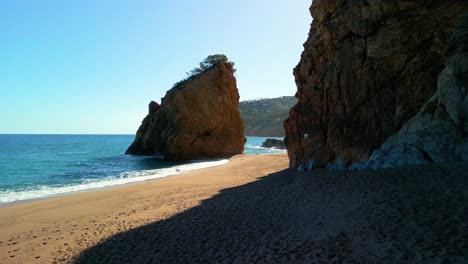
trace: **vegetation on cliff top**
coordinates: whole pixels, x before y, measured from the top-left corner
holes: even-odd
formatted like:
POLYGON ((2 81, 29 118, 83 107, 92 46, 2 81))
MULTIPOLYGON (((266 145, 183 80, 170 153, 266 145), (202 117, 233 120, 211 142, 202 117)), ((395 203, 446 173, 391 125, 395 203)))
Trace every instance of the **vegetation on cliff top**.
POLYGON ((191 80, 204 73, 221 63, 227 63, 231 64, 234 68, 234 62, 230 61, 229 60, 226 55, 222 54, 213 54, 215 55, 210 55, 203 60, 203 61, 199 63, 199 67, 197 67, 186 73, 187 77, 178 82, 173 85, 173 88, 176 88, 180 86, 190 80, 191 80))
POLYGON ((284 96, 278 98, 264 99, 245 101, 241 102, 239 107, 244 124, 245 134, 247 136, 252 136, 275 137, 284 136, 284 130, 283 123, 285 119, 287 119, 291 107, 295 105, 298 100, 292 96, 284 96))

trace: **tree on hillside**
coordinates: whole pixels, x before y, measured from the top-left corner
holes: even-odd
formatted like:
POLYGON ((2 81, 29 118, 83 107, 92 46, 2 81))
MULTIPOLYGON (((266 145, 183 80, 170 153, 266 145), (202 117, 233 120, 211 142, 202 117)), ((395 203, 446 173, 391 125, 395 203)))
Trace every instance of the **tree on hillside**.
POLYGON ((222 54, 213 54, 215 55, 210 55, 203 60, 203 61, 199 63, 199 67, 194 68, 194 69, 189 72, 187 72, 187 77, 184 79, 178 82, 173 85, 173 88, 177 87, 181 85, 187 81, 194 78, 199 75, 209 70, 217 65, 221 63, 228 63, 234 66, 234 62, 230 61, 229 60, 226 55, 222 54))
POLYGON ((208 70, 221 63, 229 63, 233 66, 234 66, 234 62, 230 62, 225 54, 214 54, 214 55, 210 55, 203 60, 203 61, 199 63, 199 67, 195 68, 191 71, 186 74, 190 77, 198 75, 208 70))

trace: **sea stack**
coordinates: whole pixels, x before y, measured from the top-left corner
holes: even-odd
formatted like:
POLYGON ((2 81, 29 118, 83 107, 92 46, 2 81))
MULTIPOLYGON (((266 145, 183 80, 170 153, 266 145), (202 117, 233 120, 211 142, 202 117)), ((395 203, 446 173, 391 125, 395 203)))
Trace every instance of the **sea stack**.
POLYGON ((177 85, 167 92, 160 105, 152 101, 149 106, 149 112, 138 130, 134 141, 128 149, 125 154, 140 155, 160 155, 164 160, 177 161, 211 158, 225 158, 243 152, 245 140, 243 123, 239 111, 239 96, 232 63, 220 63, 199 74, 177 85))
POLYGON ((450 42, 457 27, 463 20, 463 14, 467 12, 468 2, 463 0, 445 1, 384 1, 314 0, 311 9, 313 23, 299 63, 294 70, 298 102, 291 110, 288 119, 284 122, 286 133, 285 142, 287 146, 291 167, 306 170, 337 162, 345 167, 357 162, 365 165, 371 157, 384 167, 407 165, 411 163, 387 162, 381 159, 386 156, 391 159, 414 160, 418 163, 433 163, 459 160, 467 156, 466 122, 466 85, 460 84, 465 78, 466 55, 457 55, 450 42), (391 140, 380 152, 373 155, 391 136, 391 140), (404 131, 417 131, 417 135, 409 134, 404 131), (439 138, 434 145, 429 142, 439 138))
POLYGON ((286 147, 283 140, 274 139, 270 138, 268 138, 262 143, 262 147, 267 148, 285 149, 286 149, 286 147))

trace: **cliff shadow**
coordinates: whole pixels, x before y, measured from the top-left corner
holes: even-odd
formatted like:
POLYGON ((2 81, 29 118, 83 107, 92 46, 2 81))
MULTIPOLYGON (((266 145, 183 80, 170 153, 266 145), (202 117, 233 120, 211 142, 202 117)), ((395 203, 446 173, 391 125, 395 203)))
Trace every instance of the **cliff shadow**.
POLYGON ((222 262, 231 263, 237 260, 245 263, 246 259, 259 260, 267 254, 276 255, 270 250, 281 250, 281 233, 290 234, 292 229, 284 211, 294 205, 288 203, 283 194, 285 188, 297 181, 301 176, 290 170, 283 170, 260 178, 255 181, 242 186, 224 189, 218 194, 203 201, 199 206, 189 209, 170 218, 117 234, 105 241, 86 250, 75 259, 74 263, 205 263, 222 262), (275 247, 271 243, 278 243, 275 247))
POLYGON ((291 170, 285 170, 264 176, 253 182, 241 186, 225 189, 218 194, 204 201, 199 205, 169 218, 117 234, 105 241, 88 249, 75 258, 74 263, 270 263, 345 263, 404 263, 415 260, 433 260, 437 257, 434 252, 442 252, 447 256, 458 256, 464 252, 467 244, 459 243, 461 233, 450 236, 446 235, 448 229, 457 230, 464 226, 462 222, 468 215, 462 209, 466 207, 468 180, 464 173, 468 163, 456 169, 447 170, 434 167, 387 171, 383 173, 367 172, 334 173, 321 170, 301 174, 291 170))

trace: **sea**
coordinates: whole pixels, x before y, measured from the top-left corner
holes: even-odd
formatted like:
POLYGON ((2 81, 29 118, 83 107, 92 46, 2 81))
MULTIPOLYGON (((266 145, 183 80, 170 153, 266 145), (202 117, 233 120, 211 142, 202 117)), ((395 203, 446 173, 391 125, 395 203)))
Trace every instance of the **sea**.
MULTIPOLYGON (((181 163, 167 162, 151 156, 138 156, 124 155, 127 148, 133 141, 135 135, 0 135, 0 205, 62 195, 75 192, 79 192, 150 180, 166 177, 204 168, 222 165, 228 163, 228 159, 206 160, 197 160, 181 163)), ((262 148, 261 144, 267 139, 262 137, 247 137, 244 154, 260 155, 285 152, 283 150, 262 148)))

